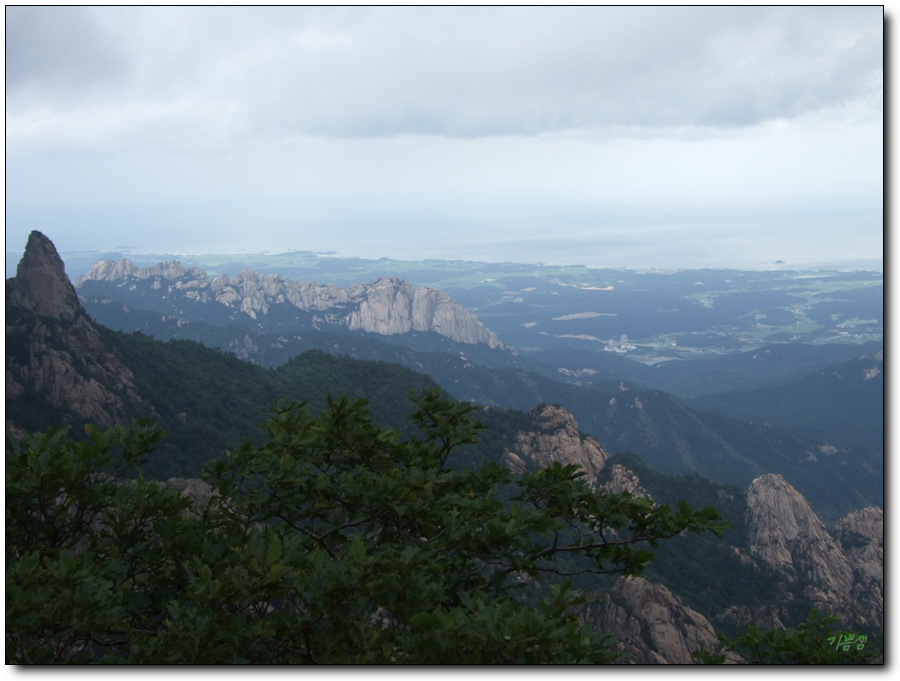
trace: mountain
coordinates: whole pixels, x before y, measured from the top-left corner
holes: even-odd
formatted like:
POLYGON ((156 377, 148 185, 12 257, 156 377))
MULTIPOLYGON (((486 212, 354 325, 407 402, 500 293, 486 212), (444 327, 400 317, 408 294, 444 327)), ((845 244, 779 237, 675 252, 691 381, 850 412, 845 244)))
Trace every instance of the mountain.
POLYGON ((770 566, 792 578, 806 581, 805 594, 821 610, 840 615, 845 619, 873 627, 882 627, 884 608, 883 583, 884 517, 882 509, 871 507, 852 514, 838 522, 832 533, 828 532, 807 501, 780 475, 766 475, 757 479, 750 485, 747 498, 750 552, 761 558, 770 566))
POLYGON ((662 390, 697 404, 706 399, 710 405, 717 402, 715 395, 744 392, 780 385, 801 379, 817 371, 867 355, 874 356, 884 347, 881 340, 856 343, 831 343, 818 345, 796 342, 764 345, 753 350, 646 364, 632 360, 618 353, 593 351, 581 348, 557 347, 537 352, 522 353, 530 365, 550 377, 580 383, 600 380, 621 379, 642 387, 662 390))
POLYGON ((387 336, 430 331, 463 344, 482 344, 492 348, 503 348, 502 342, 469 312, 454 302, 442 291, 416 286, 396 278, 383 277, 375 281, 346 288, 309 282, 298 282, 275 275, 265 275, 245 269, 231 279, 224 273, 212 278, 198 267, 185 268, 177 260, 139 269, 128 260, 98 262, 75 282, 83 296, 103 300, 106 292, 130 306, 190 320, 196 319, 213 323, 237 323, 270 332, 286 329, 294 331, 304 327, 321 328, 343 328, 350 331, 363 331, 387 336))
POLYGON ((168 432, 165 440, 143 470, 153 477, 197 476, 208 461, 240 443, 243 438, 258 436, 257 425, 266 419, 270 407, 283 398, 308 403, 311 409, 322 409, 327 393, 372 399, 372 415, 380 424, 403 427, 410 389, 418 393, 435 385, 428 378, 398 366, 339 358, 312 352, 270 371, 192 342, 161 343, 143 335, 118 333, 94 323, 81 306, 53 244, 40 232, 32 232, 15 277, 6 281, 6 431, 13 436, 44 430, 53 424, 74 426, 72 437, 81 437, 84 422, 106 427, 148 417, 168 432))
POLYGON ((535 419, 538 430, 518 432, 511 448, 504 453, 503 463, 517 473, 523 473, 526 469, 525 461, 529 460, 542 468, 549 466, 553 462, 576 465, 585 472, 585 480, 593 487, 597 486, 598 475, 605 465, 609 457, 600 447, 596 440, 581 433, 572 414, 558 406, 537 405, 529 414, 535 419))
POLYGON ((878 451, 883 450, 884 361, 883 350, 879 348, 873 352, 845 361, 831 364, 798 378, 748 391, 724 392, 697 398, 689 402, 693 407, 747 420, 767 422, 809 434, 822 434, 841 445, 863 445, 878 451))
MULTIPOLYGON (((695 662, 692 652, 702 649, 714 649, 718 642, 715 630, 706 617, 686 606, 666 587, 639 577, 621 577, 602 602, 585 609, 585 617, 601 631, 616 632, 616 647, 619 652, 628 655, 628 661, 634 664, 691 664, 695 662)), ((744 661, 738 656, 730 652, 727 657, 728 664, 744 661)))
MULTIPOLYGON (((734 525, 722 538, 687 536, 659 545, 657 557, 643 577, 576 578, 578 587, 601 600, 582 606, 581 617, 599 630, 615 637, 618 651, 627 655, 627 661, 639 664, 692 664, 692 653, 702 647, 712 649, 717 645, 716 628, 732 634, 752 623, 764 629, 788 627, 805 618, 811 607, 842 616, 843 625, 873 633, 883 628, 884 559, 883 510, 869 507, 841 519, 829 533, 803 496, 778 475, 760 476, 744 491, 700 478, 668 475, 651 471, 632 459, 627 461, 640 475, 604 452, 594 440, 581 433, 573 416, 561 407, 539 405, 526 415, 487 409, 484 419, 502 433, 499 444, 479 453, 475 460, 495 459, 502 450, 501 462, 518 474, 555 461, 582 467, 591 485, 613 494, 624 490, 671 504, 671 493, 695 506, 712 501, 734 525)), ((167 483, 187 496, 200 497, 209 491, 201 480, 172 478, 167 483)), ((740 657, 729 653, 729 662, 742 662, 740 657)))
MULTIPOLYGON (((694 506, 712 504, 732 525, 721 540, 692 536, 661 544, 645 578, 623 577, 609 584, 602 603, 584 608, 584 617, 602 630, 615 634, 620 651, 630 653, 632 663, 691 663, 691 653, 701 645, 709 647, 715 643, 714 625, 732 632, 753 623, 764 628, 783 627, 806 617, 811 607, 841 616, 843 623, 875 632, 884 626, 884 509, 868 507, 841 518, 829 532, 806 499, 780 475, 772 474, 757 477, 743 490, 695 475, 667 475, 650 469, 634 457, 610 457, 593 438, 584 435, 572 414, 558 406, 537 405, 529 414, 534 420, 524 421, 514 438, 508 438, 502 463, 520 473, 529 465, 545 466, 554 461, 581 467, 589 484, 613 494, 624 490, 671 505, 684 498, 694 506)), ((591 584, 578 584, 588 590, 591 584)))
POLYGON ((107 350, 98 332, 82 309, 74 289, 66 276, 63 264, 50 240, 35 230, 30 235, 15 277, 6 281, 6 430, 15 434, 41 426, 39 414, 43 410, 45 417, 53 415, 61 422, 87 420, 106 427, 131 419, 138 411, 153 415, 153 409, 140 395, 136 388, 133 373, 121 360, 107 350))
MULTIPOLYGON (((835 441, 827 431, 793 429, 780 423, 718 408, 700 400, 690 404, 651 384, 655 379, 687 391, 775 381, 786 373, 825 366, 832 357, 844 358, 855 346, 772 346, 731 356, 669 362, 648 366, 611 353, 558 348, 549 353, 514 355, 492 341, 464 343, 465 334, 441 335, 451 328, 482 329, 473 316, 443 294, 390 278, 344 288, 296 282, 271 274, 263 275, 245 270, 233 278, 221 274, 211 279, 202 269, 171 262, 138 268, 127 260, 105 260, 78 279, 78 293, 90 315, 107 326, 125 331, 140 331, 161 339, 191 339, 265 366, 276 367, 309 350, 398 364, 426 375, 460 400, 528 411, 537 403, 564 405, 588 433, 610 452, 634 451, 654 467, 670 473, 695 472, 744 487, 761 474, 779 473, 795 485, 830 523, 856 509, 883 503, 883 467, 876 453, 859 442, 835 441), (423 330, 409 330, 416 300, 441 300, 459 323, 423 330)), ((839 408, 843 398, 838 385, 818 393, 819 400, 839 408)))
POLYGON ((29 236, 24 253, 17 267, 16 277, 6 280, 6 301, 9 305, 33 312, 37 315, 60 320, 71 321, 84 314, 73 287, 66 276, 64 265, 51 241, 44 234, 34 230, 29 236))
MULTIPOLYGON (((586 619, 610 630, 638 660, 683 662, 692 645, 709 639, 714 626, 733 631, 750 623, 788 627, 803 618, 813 605, 844 615, 844 625, 874 631, 883 620, 883 511, 857 498, 830 531, 791 479, 796 474, 822 496, 842 494, 836 474, 811 476, 802 461, 784 475, 754 474, 749 457, 740 488, 691 473, 728 456, 742 460, 728 448, 748 434, 728 435, 736 421, 692 413, 671 396, 618 382, 586 386, 553 382, 543 376, 507 369, 486 369, 450 355, 446 375, 471 375, 526 404, 535 393, 561 397, 520 411, 485 406, 478 415, 488 427, 479 444, 460 449, 460 465, 477 466, 490 459, 518 470, 530 470, 554 461, 582 466, 591 484, 611 492, 626 490, 672 505, 682 498, 695 506, 710 503, 733 525, 722 538, 681 537, 659 545, 657 558, 641 579, 584 583, 576 579, 577 587, 608 594, 600 610, 585 610, 586 619), (616 444, 653 443, 654 432, 658 440, 648 451, 660 461, 681 461, 678 476, 651 469, 634 454, 610 456, 602 445, 609 438, 616 444), (593 437, 584 431, 605 433, 603 423, 623 437, 593 437), (678 449, 680 440, 694 439, 693 449, 678 449), (582 412, 593 425, 589 431, 579 417, 582 412)), ((400 366, 309 351, 271 370, 186 340, 161 342, 141 334, 120 333, 93 323, 81 307, 52 243, 37 231, 31 235, 15 279, 7 280, 7 427, 13 436, 25 430, 42 430, 54 422, 73 425, 72 437, 80 436, 85 420, 102 425, 150 416, 168 433, 164 443, 142 472, 192 493, 201 488, 192 482, 206 462, 254 434, 269 406, 281 399, 305 401, 316 412, 327 394, 369 398, 375 423, 402 428, 407 392, 435 386, 430 378, 400 366)), ((786 464, 799 450, 785 449, 759 461, 786 464)), ((774 427, 753 446, 778 444, 774 427)), ((427 354, 403 348, 410 358, 427 354)), ((471 346, 492 353, 489 346, 471 346)))
POLYGON ((466 363, 470 358, 479 365, 502 367, 522 367, 521 361, 512 353, 480 344, 459 343, 432 331, 387 335, 329 327, 319 328, 305 327, 269 333, 247 325, 234 323, 223 325, 135 308, 109 298, 81 297, 82 302, 92 319, 106 327, 128 332, 136 331, 163 340, 176 339, 197 341, 209 347, 217 348, 264 367, 274 368, 309 350, 319 350, 337 355, 347 355, 360 359, 394 362, 421 371, 430 371, 427 367, 445 362, 449 357, 466 363))
POLYGON ((865 448, 838 444, 826 437, 794 432, 770 423, 754 422, 692 408, 672 395, 659 390, 643 389, 623 381, 601 381, 580 385, 552 380, 541 374, 520 369, 475 367, 449 355, 421 367, 438 383, 462 399, 528 411, 536 403, 560 405, 573 414, 581 429, 611 453, 634 451, 650 466, 668 473, 698 473, 715 480, 745 487, 755 478, 768 473, 781 473, 809 499, 819 513, 830 523, 858 508, 883 504, 883 465, 865 448))
MULTIPOLYGON (((691 663, 690 653, 700 644, 708 647, 714 642, 713 629, 732 635, 753 624, 763 630, 792 626, 806 618, 811 608, 840 616, 844 627, 874 633, 884 628, 884 509, 871 507, 847 515, 828 531, 804 497, 778 475, 759 476, 745 491, 695 477, 666 476, 637 464, 638 474, 627 468, 631 483, 653 498, 669 504, 681 496, 694 505, 712 502, 733 525, 720 541, 706 537, 685 537, 678 542, 661 544, 643 578, 621 578, 611 585, 605 600, 586 609, 585 618, 603 631, 615 632, 619 649, 631 655, 632 663, 691 663)), ((618 457, 612 457, 600 482, 607 490, 615 474, 610 468, 622 467, 618 457)))

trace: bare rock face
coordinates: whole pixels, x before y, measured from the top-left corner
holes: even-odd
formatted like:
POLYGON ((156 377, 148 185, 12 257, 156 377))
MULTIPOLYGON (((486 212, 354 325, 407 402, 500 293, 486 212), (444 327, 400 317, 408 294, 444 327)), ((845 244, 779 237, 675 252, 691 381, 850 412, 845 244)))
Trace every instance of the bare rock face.
POLYGON ((771 474, 753 480, 748 490, 748 522, 750 550, 771 566, 788 574, 801 576, 810 583, 806 594, 821 610, 877 626, 883 625, 883 513, 882 509, 868 508, 850 515, 835 526, 834 536, 828 532, 804 498, 781 475, 771 474))
POLYGON ((265 275, 245 269, 233 279, 222 273, 212 279, 198 267, 186 268, 176 261, 138 269, 129 260, 96 262, 89 272, 76 281, 77 288, 90 281, 111 282, 131 288, 148 287, 175 301, 185 299, 201 303, 217 303, 245 314, 259 323, 276 307, 314 314, 314 324, 346 326, 349 330, 391 335, 420 331, 432 331, 457 342, 486 345, 491 348, 504 348, 495 334, 483 326, 475 316, 456 303, 442 291, 415 286, 406 281, 387 277, 345 289, 332 284, 324 285, 313 282, 298 282, 276 275, 265 275))
POLYGON ((414 286, 403 280, 385 277, 374 282, 350 288, 350 299, 359 303, 358 309, 348 314, 347 325, 352 330, 362 330, 387 335, 419 331, 433 331, 459 342, 470 344, 485 344, 492 348, 502 347, 496 335, 489 331, 472 315, 458 305, 443 291, 414 286))
MULTIPOLYGON (((30 391, 41 396, 53 406, 72 410, 83 419, 104 427, 129 420, 128 416, 136 410, 151 414, 153 409, 142 400, 134 385, 132 372, 116 357, 106 350, 97 332, 84 312, 70 283, 66 277, 63 264, 51 242, 39 232, 32 232, 15 278, 6 281, 7 318, 6 389, 7 400, 18 399, 30 391), (15 314, 15 308, 39 316, 15 314)), ((8 432, 22 434, 15 424, 7 423, 8 432)))
POLYGON ((594 489, 599 485, 609 494, 629 493, 636 497, 651 498, 635 473, 621 464, 614 464, 611 468, 607 468, 608 455, 593 437, 582 435, 572 414, 560 406, 537 405, 530 413, 537 418, 540 425, 538 430, 517 432, 514 450, 504 452, 501 459, 502 463, 516 474, 521 475, 527 470, 529 460, 543 468, 554 462, 579 466, 585 473, 585 480, 594 489), (602 471, 604 482, 598 482, 602 471))
POLYGON ((747 606, 732 606, 716 616, 716 621, 728 622, 740 630, 746 629, 751 624, 764 631, 773 629, 782 630, 785 626, 779 616, 777 606, 762 606, 756 609, 752 609, 747 606))
POLYGON ((527 469, 527 463, 521 457, 514 453, 509 451, 503 453, 501 460, 503 465, 510 469, 515 474, 519 476, 523 475, 527 469))
POLYGON ((869 507, 853 513, 840 520, 834 527, 834 535, 840 543, 852 565, 860 567, 865 573, 873 576, 881 573, 880 567, 883 563, 884 551, 884 510, 879 508, 869 507), (878 566, 878 570, 868 570, 874 566, 878 566))
POLYGON ((45 316, 63 320, 72 320, 83 312, 75 291, 65 274, 64 265, 51 241, 39 231, 31 231, 23 257, 18 266, 16 277, 6 281, 6 299, 8 304, 45 316))
POLYGON ((625 492, 629 493, 636 497, 650 498, 649 493, 641 486, 639 478, 634 472, 620 464, 614 464, 609 472, 609 478, 603 486, 609 494, 619 494, 625 492))
POLYGON ((855 603, 864 620, 883 627, 884 599, 884 510, 879 508, 869 507, 853 513, 840 520, 833 529, 833 534, 841 546, 853 571, 853 584, 850 596, 851 602, 855 603))
POLYGON ((750 549, 773 567, 792 570, 816 583, 822 584, 837 593, 848 593, 852 580, 852 571, 841 549, 818 518, 804 497, 797 492, 781 475, 769 474, 753 480, 748 490, 748 503, 750 518, 750 549))
MULTIPOLYGON (((681 603, 680 599, 663 586, 638 577, 621 577, 601 603, 587 606, 584 617, 600 631, 613 634, 617 641, 617 650, 630 655, 628 661, 637 664, 695 664, 692 653, 700 649, 715 650, 719 645, 714 629, 706 618, 681 603)), ((741 658, 730 654, 728 662, 738 662, 741 658)))
POLYGON ((529 459, 543 468, 554 462, 577 465, 585 471, 585 479, 593 488, 597 483, 597 477, 609 457, 593 438, 582 436, 573 415, 561 407, 556 406, 538 405, 531 413, 538 417, 541 427, 540 431, 518 432, 514 452, 507 452, 504 457, 504 462, 513 470, 524 470, 524 460, 529 459))

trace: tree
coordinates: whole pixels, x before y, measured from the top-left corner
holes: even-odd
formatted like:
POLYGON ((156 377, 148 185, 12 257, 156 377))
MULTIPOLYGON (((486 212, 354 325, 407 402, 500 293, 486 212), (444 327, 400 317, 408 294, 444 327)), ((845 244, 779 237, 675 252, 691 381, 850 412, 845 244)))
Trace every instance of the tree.
POLYGON ((146 424, 91 433, 88 442, 74 444, 60 431, 30 436, 7 452, 7 662, 258 663, 463 663, 610 662, 612 642, 579 622, 579 607, 590 598, 565 580, 577 574, 641 573, 658 541, 685 532, 722 532, 724 525, 713 508, 655 506, 647 499, 591 491, 576 467, 557 464, 522 478, 491 462, 476 470, 454 470, 451 459, 459 447, 475 441, 480 428, 471 406, 443 400, 436 389, 422 394, 404 432, 375 427, 363 401, 332 400, 318 417, 296 403, 274 408, 262 446, 246 443, 211 465, 205 476, 213 489, 206 500, 193 504, 161 483, 124 479, 161 436, 146 424))
MULTIPOLYGON (((796 628, 776 629, 761 631, 754 625, 749 625, 746 632, 730 638, 721 633, 717 634, 723 650, 737 653, 749 664, 862 664, 883 663, 883 643, 880 638, 869 642, 866 636, 834 628, 841 621, 835 615, 822 615, 814 608, 805 622, 801 622, 796 628)), ((723 663, 726 656, 721 652, 715 654, 709 651, 698 651, 694 657, 706 664, 723 663)))
POLYGON ((11 444, 6 460, 6 662, 27 663, 89 662, 105 656, 103 651, 122 651, 145 637, 153 637, 161 630, 160 605, 177 596, 187 583, 183 563, 193 552, 198 523, 184 514, 191 503, 167 487, 140 479, 125 481, 125 477, 162 435, 142 422, 127 429, 117 426, 103 433, 87 426, 89 438, 78 443, 66 438, 66 431, 54 429, 11 444))

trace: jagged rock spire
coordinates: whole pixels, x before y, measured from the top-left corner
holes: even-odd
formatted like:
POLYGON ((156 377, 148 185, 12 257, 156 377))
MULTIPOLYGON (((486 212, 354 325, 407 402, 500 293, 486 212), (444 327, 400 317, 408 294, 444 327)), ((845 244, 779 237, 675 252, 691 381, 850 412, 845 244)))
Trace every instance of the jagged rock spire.
MULTIPOLYGON (((17 307, 38 315, 7 315, 6 334, 7 348, 14 345, 16 352, 6 354, 6 404, 28 393, 39 396, 50 405, 66 412, 61 423, 85 420, 103 427, 129 422, 132 418, 154 414, 154 408, 138 394, 132 371, 105 347, 103 340, 80 304, 74 288, 67 278, 63 263, 51 241, 38 231, 32 231, 15 277, 6 281, 6 308, 17 307)), ((17 424, 7 420, 7 432, 19 438, 25 433, 17 424)))
POLYGON ((779 474, 767 474, 754 480, 748 488, 747 501, 748 509, 747 522, 750 551, 776 569, 800 576, 809 582, 807 596, 820 610, 880 627, 883 623, 883 509, 869 508, 847 517, 836 526, 835 535, 847 544, 847 552, 835 536, 828 532, 805 498, 779 474))
MULTIPOLYGON (((349 330, 390 335, 429 330, 460 343, 486 345, 493 349, 505 349, 504 344, 471 313, 455 302, 443 291, 416 286, 407 281, 392 277, 382 277, 376 281, 353 285, 347 289, 310 282, 298 282, 280 276, 243 269, 235 278, 220 274, 212 279, 199 267, 187 268, 177 261, 146 267, 136 267, 129 260, 96 262, 87 274, 79 277, 75 284, 80 288, 89 282, 127 283, 130 289, 135 284, 138 292, 166 288, 172 296, 167 300, 171 310, 179 310, 183 297, 199 303, 216 303, 238 310, 257 322, 262 330, 267 330, 265 318, 272 308, 282 304, 292 306, 303 312, 329 312, 316 322, 346 326, 349 330)), ((165 311, 157 305, 154 310, 165 311)))
POLYGON ((8 280, 6 285, 7 303, 33 312, 40 315, 70 321, 83 312, 74 288, 65 272, 64 264, 51 240, 39 231, 31 231, 23 256, 18 265, 15 279, 8 280))

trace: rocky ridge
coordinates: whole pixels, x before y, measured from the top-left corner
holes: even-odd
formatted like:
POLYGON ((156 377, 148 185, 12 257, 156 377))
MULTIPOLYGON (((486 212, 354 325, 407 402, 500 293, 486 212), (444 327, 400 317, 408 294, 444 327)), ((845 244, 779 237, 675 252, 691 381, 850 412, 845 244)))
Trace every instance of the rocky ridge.
MULTIPOLYGON (((701 649, 714 650, 719 646, 716 632, 705 617, 684 605, 668 588, 639 577, 621 577, 601 603, 588 606, 583 616, 603 632, 615 632, 617 650, 628 655, 626 661, 635 664, 695 664, 692 653, 701 649)), ((734 663, 743 661, 739 656, 729 653, 725 662, 734 663)))
POLYGON ((93 265, 90 271, 76 280, 76 287, 80 289, 90 282, 106 282, 133 293, 155 293, 157 298, 168 299, 174 308, 187 303, 218 304, 243 315, 233 320, 264 326, 267 316, 274 315, 283 320, 299 313, 312 316, 310 322, 316 328, 333 326, 385 335, 432 331, 460 343, 486 345, 491 348, 505 349, 496 335, 481 324, 474 315, 456 303, 443 291, 416 286, 405 280, 389 277, 347 288, 310 282, 300 282, 272 274, 266 275, 245 269, 233 278, 223 273, 211 278, 199 267, 186 267, 175 260, 149 267, 137 267, 128 259, 117 261, 101 261, 93 265))
MULTIPOLYGON (((83 312, 52 243, 36 231, 31 237, 15 279, 7 280, 7 348, 11 338, 27 337, 30 354, 25 358, 7 353, 7 401, 17 399, 27 390, 41 391, 56 404, 84 410, 83 417, 103 426, 122 419, 140 402, 127 367, 104 350, 98 334, 83 312)), ((883 619, 883 510, 869 507, 843 518, 829 534, 802 496, 779 475, 755 479, 748 495, 748 523, 752 556, 780 570, 787 580, 808 579, 808 595, 821 609, 879 626, 883 619)), ((685 651, 698 641, 705 641, 710 624, 666 588, 635 578, 618 582, 606 610, 594 610, 591 615, 611 626, 614 633, 629 632, 627 645, 637 661, 686 663, 685 651)), ((564 409, 542 405, 534 410, 542 427, 518 434, 515 447, 503 457, 508 466, 525 468, 527 459, 543 466, 553 461, 578 464, 587 472, 587 481, 596 487, 599 473, 608 466, 608 456, 592 438, 583 438, 573 416, 564 409)), ((603 488, 612 493, 625 490, 646 495, 636 474, 617 464, 603 488)), ((756 612, 742 606, 726 613, 735 620, 782 627, 777 608, 767 607, 756 612)), ((200 481, 172 479, 168 485, 198 500, 204 491, 200 481)), ((173 275, 184 269, 189 277, 203 271, 170 263, 161 265, 158 272, 173 275)))
MULTIPOLYGON (((714 629, 704 616, 684 605, 679 598, 665 587, 638 577, 618 579, 609 595, 605 593, 601 603, 583 607, 582 617, 602 632, 613 634, 617 641, 617 650, 628 655, 628 661, 639 664, 690 664, 694 662, 691 653, 701 648, 713 648, 717 641, 714 629)), ((562 407, 551 405, 537 405, 531 412, 538 422, 538 430, 518 432, 514 449, 505 452, 501 461, 519 474, 526 470, 528 460, 543 468, 556 461, 565 465, 574 464, 585 472, 585 480, 591 487, 598 488, 600 475, 607 465, 609 456, 593 438, 582 435, 572 414, 562 407)), ((636 474, 619 464, 615 464, 602 487, 608 493, 630 492, 636 496, 649 497, 636 474)), ((740 660, 733 656, 728 661, 740 660)))
MULTIPOLYGON (((748 545, 745 550, 735 546, 727 547, 742 564, 753 566, 756 560, 780 572, 784 597, 791 600, 798 584, 803 594, 824 613, 837 614, 845 622, 882 629, 884 608, 884 514, 881 508, 868 507, 844 517, 829 532, 806 500, 781 475, 774 474, 757 477, 748 488, 747 503, 748 545)), ((712 626, 705 616, 691 609, 665 587, 642 578, 620 578, 601 604, 584 609, 584 617, 602 631, 615 634, 620 651, 629 653, 632 663, 692 664, 691 653, 701 647, 715 649, 717 640, 712 626)), ((602 489, 611 494, 627 491, 637 496, 650 497, 635 473, 618 463, 606 470, 609 457, 592 438, 582 436, 573 416, 562 407, 539 405, 532 412, 539 422, 538 430, 517 433, 515 450, 505 452, 502 461, 515 472, 525 472, 529 460, 542 467, 556 461, 581 467, 589 484, 595 488, 602 476, 602 489)), ((752 609, 743 605, 730 607, 719 613, 709 613, 718 622, 729 622, 741 629, 752 623, 763 629, 784 628, 780 604, 774 603, 752 609)))
POLYGON ((758 478, 751 483, 747 496, 750 552, 792 580, 799 577, 807 581, 806 594, 820 610, 875 627, 883 627, 883 595, 884 548, 883 510, 872 507, 855 512, 839 521, 830 534, 806 500, 781 475, 769 474, 758 478))
MULTIPOLYGON (((40 232, 32 231, 15 277, 6 281, 7 322, 6 327, 6 404, 30 394, 41 396, 53 407, 74 412, 78 417, 104 427, 129 421, 134 412, 154 413, 137 392, 132 372, 116 357, 106 350, 97 331, 81 307, 74 289, 66 276, 63 263, 51 241, 40 232)), ((6 432, 19 436, 24 434, 18 425, 7 419, 6 432)))
POLYGON ((65 274, 64 264, 51 241, 44 234, 34 230, 29 236, 23 256, 18 265, 16 277, 6 280, 6 304, 29 311, 41 316, 70 321, 83 314, 76 292, 65 274))
POLYGON ((514 451, 506 451, 503 456, 503 463, 513 470, 520 473, 525 471, 525 458, 543 468, 554 462, 578 465, 585 473, 585 479, 591 487, 596 487, 598 474, 602 471, 608 459, 608 455, 593 438, 584 436, 580 432, 573 415, 560 406, 537 405, 530 414, 537 418, 540 425, 540 431, 518 432, 514 451))
POLYGON ((879 508, 869 507, 848 515, 837 523, 832 531, 841 546, 853 572, 853 582, 850 594, 850 600, 857 604, 857 609, 866 621, 876 623, 883 623, 884 609, 884 510, 879 508))

